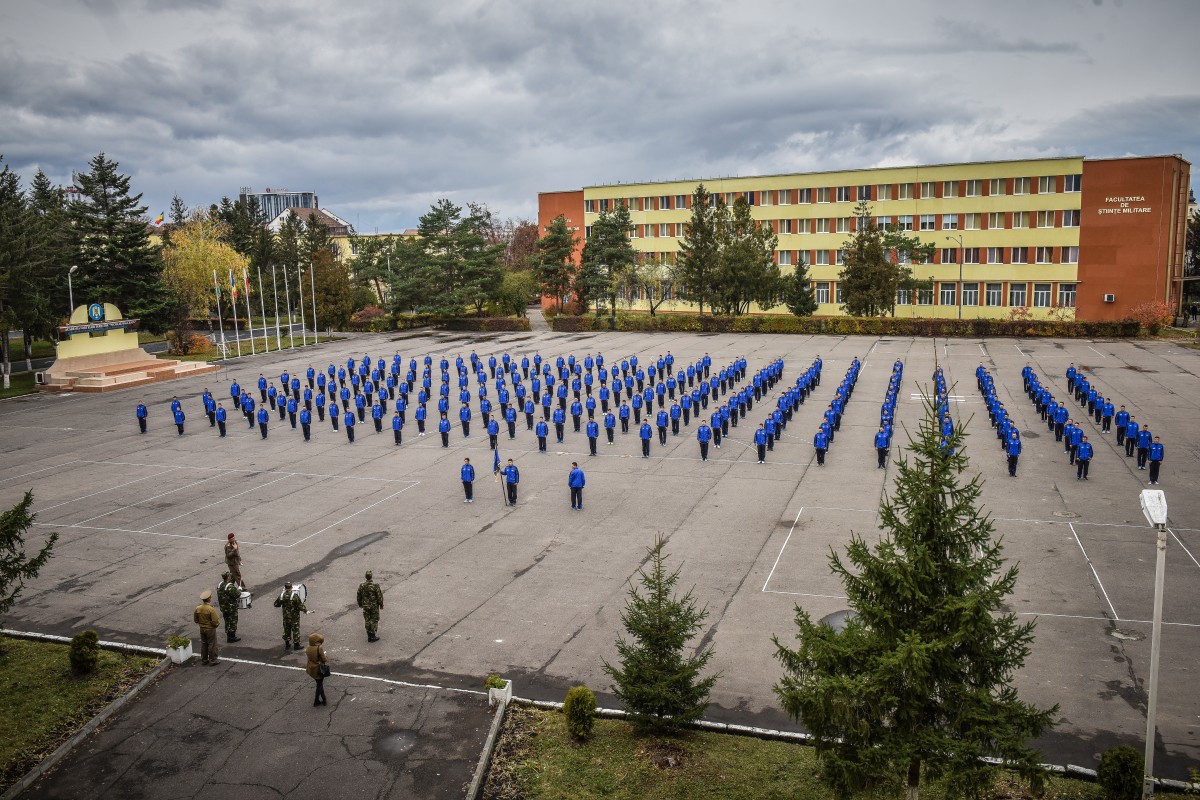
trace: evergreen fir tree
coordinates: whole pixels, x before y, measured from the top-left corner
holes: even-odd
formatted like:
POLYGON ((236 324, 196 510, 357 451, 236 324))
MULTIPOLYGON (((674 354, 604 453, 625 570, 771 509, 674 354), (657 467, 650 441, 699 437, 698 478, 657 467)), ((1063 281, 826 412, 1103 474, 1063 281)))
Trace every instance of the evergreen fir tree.
POLYGON ((843 267, 839 276, 844 294, 845 301, 842 307, 846 313, 855 316, 872 316, 885 314, 893 308, 900 275, 894 264, 889 260, 882 233, 871 216, 871 206, 865 201, 860 201, 855 208, 856 229, 852 236, 843 243, 844 256, 843 267))
MULTIPOLYGON (((330 249, 326 248, 318 251, 312 258, 312 268, 314 272, 311 280, 314 286, 317 315, 316 326, 321 329, 344 330, 353 311, 353 293, 349 272, 345 264, 335 258, 330 249)), ((313 301, 306 294, 305 299, 310 308, 313 301)), ((309 285, 305 285, 305 291, 309 291, 309 285)))
POLYGON ((174 194, 169 206, 168 217, 172 225, 181 225, 187 221, 189 210, 187 206, 179 195, 174 194))
POLYGON ((620 666, 603 662, 603 669, 614 681, 615 693, 622 702, 635 729, 647 733, 676 733, 702 716, 708 704, 708 694, 719 675, 699 676, 714 653, 710 648, 686 657, 683 652, 707 616, 707 611, 697 607, 691 591, 678 598, 674 593, 680 570, 667 574, 665 567, 664 539, 660 534, 652 547, 648 548, 649 567, 638 571, 643 592, 631 585, 621 620, 631 639, 619 638, 616 644, 620 666))
POLYGON ((1039 772, 1040 757, 1026 743, 1050 727, 1058 706, 1043 710, 1019 699, 1011 680, 1030 652, 1035 622, 1021 624, 1002 608, 1017 579, 1017 566, 1004 569, 1001 542, 993 537, 993 523, 978 505, 982 484, 980 475, 960 484, 967 462, 962 424, 943 446, 934 404, 927 400, 924 417, 900 464, 893 496, 881 502, 882 539, 872 548, 860 535, 853 535, 844 559, 831 551, 830 566, 843 582, 854 617, 841 633, 815 622, 797 606, 798 646, 793 651, 774 639, 785 674, 775 689, 785 710, 810 730, 822 760, 824 779, 841 799, 877 781, 905 781, 909 800, 915 800, 922 777, 946 777, 956 797, 974 795, 988 783, 995 769, 981 758, 1002 758, 1031 778, 1039 772))
POLYGON ((581 265, 578 278, 575 283, 582 307, 587 308, 589 298, 603 298, 614 317, 616 310, 617 292, 620 282, 631 273, 636 264, 637 256, 629 237, 634 228, 628 208, 624 201, 619 201, 615 209, 602 212, 592 225, 592 233, 585 243, 581 258, 581 265))
POLYGON ((10 388, 10 343, 9 332, 19 325, 17 309, 21 303, 19 275, 28 261, 35 257, 26 198, 20 184, 20 178, 0 159, 0 272, 0 370, 4 389, 10 388))
POLYGON ((469 203, 468 208, 469 213, 456 224, 453 235, 453 242, 460 277, 458 294, 464 305, 473 306, 477 315, 482 315, 485 305, 498 299, 504 274, 503 259, 507 244, 502 241, 493 241, 491 234, 495 223, 491 212, 484 204, 469 203))
POLYGON ((553 219, 545 229, 545 233, 536 243, 537 254, 534 258, 534 270, 544 293, 555 297, 560 311, 562 310, 562 300, 568 293, 574 280, 577 268, 574 258, 574 252, 579 239, 568 225, 565 216, 560 214, 553 219))
POLYGON ((799 317, 811 316, 817 308, 815 292, 810 284, 811 280, 807 266, 807 261, 802 252, 799 263, 795 267, 792 273, 782 279, 782 297, 790 312, 799 317))
POLYGON ((718 228, 719 249, 716 268, 711 279, 711 303, 715 312, 734 315, 746 314, 753 302, 764 308, 776 304, 780 289, 780 272, 775 260, 776 235, 771 228, 753 219, 750 205, 744 196, 739 195, 731 208, 726 209, 722 201, 718 201, 714 219, 718 228))
POLYGON ((74 174, 79 200, 69 205, 69 216, 76 236, 77 262, 80 268, 77 284, 87 302, 108 302, 117 305, 127 316, 141 318, 143 328, 155 332, 164 331, 170 300, 161 283, 162 263, 157 249, 151 244, 147 227, 146 206, 140 205, 142 194, 130 195, 129 178, 117 171, 118 164, 100 153, 90 160, 88 172, 74 174))
POLYGON ((698 303, 699 313, 703 315, 705 303, 711 299, 714 277, 718 268, 720 227, 717 211, 717 204, 725 205, 718 197, 716 205, 712 197, 702 183, 696 187, 691 199, 691 217, 684 229, 684 236, 680 241, 674 277, 679 286, 680 299, 698 303))
POLYGON ((51 534, 40 551, 32 558, 27 556, 25 550, 25 537, 38 515, 29 513, 33 500, 32 491, 26 491, 21 501, 0 515, 0 615, 6 614, 22 590, 24 581, 34 579, 52 555, 54 546, 58 538, 57 532, 51 534))

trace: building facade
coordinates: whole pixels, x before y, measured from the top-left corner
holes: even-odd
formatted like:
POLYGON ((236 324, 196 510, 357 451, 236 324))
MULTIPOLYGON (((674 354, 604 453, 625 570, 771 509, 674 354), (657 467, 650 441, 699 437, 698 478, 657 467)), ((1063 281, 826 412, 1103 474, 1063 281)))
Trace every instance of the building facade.
MULTIPOLYGON (((933 262, 913 266, 915 277, 934 281, 932 290, 897 294, 896 316, 994 318, 1020 314, 1035 318, 1122 319, 1135 307, 1152 300, 1180 306, 1191 163, 1174 155, 1115 159, 1062 158, 882 168, 798 174, 594 186, 539 194, 539 225, 544 227, 560 213, 581 233, 579 251, 597 216, 624 201, 632 213, 634 247, 646 260, 673 263, 690 214, 691 196, 698 183, 731 204, 740 194, 751 204, 753 216, 778 234, 776 261, 783 270, 807 263, 821 315, 840 315, 841 248, 855 231, 854 205, 865 199, 878 225, 894 224, 936 248, 933 262)), ((691 304, 668 298, 659 311, 695 311, 691 304)), ((634 291, 623 296, 631 310, 647 309, 648 303, 634 291)), ((782 305, 763 313, 788 313, 782 305)))
POLYGON ((249 187, 242 187, 239 193, 239 200, 244 202, 252 197, 256 200, 266 219, 273 220, 290 208, 297 209, 319 209, 319 198, 314 192, 296 192, 285 189, 272 190, 269 186, 263 192, 255 192, 249 187))

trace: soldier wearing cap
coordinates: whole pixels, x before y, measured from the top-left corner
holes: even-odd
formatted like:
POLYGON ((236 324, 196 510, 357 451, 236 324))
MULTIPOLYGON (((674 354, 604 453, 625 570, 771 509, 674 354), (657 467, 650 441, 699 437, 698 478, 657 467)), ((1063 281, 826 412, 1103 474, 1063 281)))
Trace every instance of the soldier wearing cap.
POLYGON ((227 536, 227 542, 225 546, 225 561, 232 579, 240 586, 244 588, 244 582, 240 571, 241 559, 239 546, 234 533, 230 532, 227 536))
POLYGON ((306 605, 294 591, 292 581, 286 581, 282 594, 274 601, 274 607, 282 607, 283 627, 283 636, 285 644, 285 650, 292 648, 300 650, 299 618, 301 613, 307 613, 306 605))
POLYGON ((362 609, 365 626, 369 642, 378 641, 377 631, 380 617, 380 610, 384 605, 383 593, 380 586, 373 582, 373 574, 368 570, 365 574, 365 581, 358 586, 357 597, 357 604, 362 609))
POLYGON ((220 620, 216 610, 210 604, 212 593, 206 589, 200 596, 201 604, 194 609, 194 621, 199 625, 201 644, 202 665, 214 665, 218 663, 218 647, 216 632, 220 624, 220 620))
POLYGON ((218 603, 224 620, 224 624, 228 643, 233 643, 239 641, 237 634, 238 620, 238 600, 242 591, 241 587, 231 579, 231 571, 224 571, 222 582, 218 585, 217 592, 218 603))

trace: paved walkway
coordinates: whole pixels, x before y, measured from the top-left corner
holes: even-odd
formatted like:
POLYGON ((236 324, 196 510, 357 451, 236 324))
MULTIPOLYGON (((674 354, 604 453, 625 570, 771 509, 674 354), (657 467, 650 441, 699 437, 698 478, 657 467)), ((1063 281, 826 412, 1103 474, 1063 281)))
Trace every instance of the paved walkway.
POLYGON ((202 667, 197 659, 169 670, 157 684, 149 687, 21 797, 28 798, 272 798, 462 798, 473 774, 492 718, 486 696, 336 674, 325 680, 328 706, 312 707, 313 681, 299 669, 225 659, 216 667, 202 667))
POLYGON ((546 319, 543 313, 540 305, 532 305, 527 307, 527 314, 532 332, 549 332, 550 328, 546 319))

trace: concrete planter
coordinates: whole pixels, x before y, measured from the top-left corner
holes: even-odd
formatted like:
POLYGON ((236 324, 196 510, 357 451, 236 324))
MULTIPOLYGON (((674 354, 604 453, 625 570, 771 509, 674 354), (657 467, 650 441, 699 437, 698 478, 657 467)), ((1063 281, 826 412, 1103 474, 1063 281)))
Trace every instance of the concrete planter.
POLYGON ((178 648, 167 648, 166 652, 169 659, 175 664, 182 664, 191 659, 193 655, 192 646, 190 640, 186 646, 178 648))
POLYGON ((500 689, 494 688, 488 688, 488 694, 489 706, 494 706, 498 704, 505 706, 511 701, 513 692, 511 680, 507 680, 505 687, 500 689))

